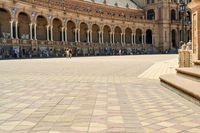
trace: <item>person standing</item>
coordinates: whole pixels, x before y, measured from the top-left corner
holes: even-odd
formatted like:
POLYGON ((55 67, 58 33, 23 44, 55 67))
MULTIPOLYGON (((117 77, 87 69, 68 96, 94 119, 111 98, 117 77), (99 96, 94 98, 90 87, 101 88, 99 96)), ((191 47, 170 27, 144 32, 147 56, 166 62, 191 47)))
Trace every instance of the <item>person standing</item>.
POLYGON ((70 57, 69 56, 69 49, 67 47, 66 52, 66 58, 70 57))
POLYGON ((72 49, 69 50, 69 56, 71 60, 72 57, 72 49))

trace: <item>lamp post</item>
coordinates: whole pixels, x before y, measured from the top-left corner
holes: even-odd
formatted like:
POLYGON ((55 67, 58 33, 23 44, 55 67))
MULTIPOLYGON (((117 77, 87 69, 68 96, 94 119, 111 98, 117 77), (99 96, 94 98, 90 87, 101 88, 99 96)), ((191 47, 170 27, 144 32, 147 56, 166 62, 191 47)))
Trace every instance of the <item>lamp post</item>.
POLYGON ((180 0, 180 5, 179 6, 181 18, 181 27, 182 25, 181 31, 182 29, 181 36, 181 44, 183 44, 185 42, 184 37, 184 29, 185 31, 184 26, 185 21, 186 7, 185 0, 180 0))

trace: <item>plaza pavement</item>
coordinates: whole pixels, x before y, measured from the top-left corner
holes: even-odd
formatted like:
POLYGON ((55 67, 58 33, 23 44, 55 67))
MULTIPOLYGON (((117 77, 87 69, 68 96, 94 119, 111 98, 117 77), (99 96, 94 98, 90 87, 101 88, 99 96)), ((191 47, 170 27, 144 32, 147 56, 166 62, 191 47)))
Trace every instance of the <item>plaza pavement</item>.
POLYGON ((160 74, 171 73, 177 65, 177 55, 141 55, 139 56, 101 57, 80 57, 69 59, 62 58, 58 59, 9 60, 4 60, 0 61, 0 133, 151 133, 200 133, 200 107, 186 100, 180 96, 161 86, 158 78, 160 74))

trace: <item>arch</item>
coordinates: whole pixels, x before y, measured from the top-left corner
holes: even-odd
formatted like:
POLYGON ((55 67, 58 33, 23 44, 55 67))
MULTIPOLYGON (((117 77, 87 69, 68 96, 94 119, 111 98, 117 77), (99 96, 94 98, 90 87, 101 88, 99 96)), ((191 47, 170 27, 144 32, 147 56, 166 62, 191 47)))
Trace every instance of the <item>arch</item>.
POLYGON ((93 24, 92 27, 92 42, 97 43, 99 43, 99 33, 100 29, 98 25, 97 24, 93 24))
POLYGON ((151 0, 146 0, 147 5, 148 4, 151 4, 151 0))
POLYGON ((191 12, 189 11, 187 11, 187 19, 190 23, 191 21, 192 18, 191 17, 191 12))
POLYGON ((141 29, 137 29, 136 32, 136 44, 142 44, 142 30, 141 29))
POLYGON ((87 35, 88 29, 88 25, 86 23, 82 22, 80 24, 80 41, 83 42, 87 42, 87 41, 88 33, 87 35))
POLYGON ((114 41, 116 43, 121 43, 121 37, 122 31, 120 27, 118 26, 117 27, 116 26, 114 30, 115 34, 114 41))
POLYGON ((57 17, 53 17, 50 22, 51 23, 53 24, 53 22, 55 19, 60 21, 62 26, 64 26, 64 23, 62 19, 56 16, 57 17))
POLYGON ((152 40, 153 40, 152 37, 152 30, 148 29, 147 31, 146 29, 146 44, 152 44, 153 43, 152 40))
POLYGON ((75 42, 75 30, 76 26, 74 22, 70 20, 67 22, 67 38, 69 42, 75 42))
POLYGON ((172 38, 171 42, 172 40, 172 46, 173 48, 177 48, 177 37, 176 30, 173 29, 172 32, 171 37, 172 35, 171 40, 172 38))
POLYGON ((132 38, 131 40, 132 36, 132 32, 131 28, 126 28, 125 31, 125 43, 127 44, 131 44, 132 38))
POLYGON ((53 40, 56 41, 62 41, 62 21, 60 19, 56 18, 54 18, 53 21, 53 40))
POLYGON ((176 12, 173 8, 171 11, 171 19, 172 21, 176 20, 176 15, 177 17, 176 12))
POLYGON ((18 38, 21 39, 26 39, 24 40, 30 39, 30 30, 29 25, 31 22, 30 17, 27 13, 23 12, 20 12, 18 15, 18 38))
POLYGON ((0 24, 0 38, 10 38, 11 34, 10 36, 10 22, 11 16, 9 11, 3 8, 0 8, 0 21, 1 19, 0 24))
POLYGON ((47 27, 46 29, 48 23, 47 22, 46 18, 44 16, 40 15, 38 16, 37 17, 37 39, 40 40, 46 40, 47 38, 47 32, 46 34, 47 29, 46 31, 47 27))
POLYGON ((111 38, 110 37, 111 28, 107 25, 105 25, 103 29, 103 42, 106 43, 110 43, 111 38))
POLYGON ((147 20, 155 20, 155 11, 152 9, 151 9, 147 11, 147 20))

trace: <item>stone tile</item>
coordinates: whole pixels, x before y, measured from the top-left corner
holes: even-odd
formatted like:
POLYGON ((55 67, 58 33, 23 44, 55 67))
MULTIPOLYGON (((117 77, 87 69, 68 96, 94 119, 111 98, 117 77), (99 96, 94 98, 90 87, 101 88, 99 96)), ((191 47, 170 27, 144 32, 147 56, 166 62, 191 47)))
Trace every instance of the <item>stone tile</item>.
POLYGON ((170 65, 177 65, 175 61, 176 55, 154 55, 144 56, 107 57, 75 58, 69 61, 62 59, 23 60, 11 61, 2 61, 0 67, 0 133, 51 133, 108 133, 142 133, 147 132, 162 133, 167 132, 171 133, 178 132, 199 132, 200 121, 197 119, 200 118, 199 107, 185 100, 181 97, 170 91, 162 87, 156 77, 168 71, 170 65), (144 75, 139 78, 138 75, 144 75))

